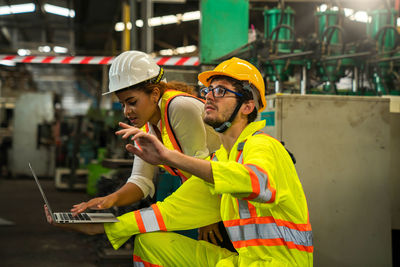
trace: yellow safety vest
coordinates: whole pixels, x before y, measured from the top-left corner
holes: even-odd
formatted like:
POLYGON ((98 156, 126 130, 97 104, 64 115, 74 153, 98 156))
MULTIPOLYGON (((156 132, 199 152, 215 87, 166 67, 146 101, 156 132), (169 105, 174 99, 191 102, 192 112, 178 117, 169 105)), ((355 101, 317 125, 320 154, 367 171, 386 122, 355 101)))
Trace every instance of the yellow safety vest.
POLYGON ((265 259, 272 258, 283 262, 287 262, 294 266, 313 266, 313 251, 312 230, 309 221, 308 210, 305 196, 292 161, 288 153, 280 142, 272 137, 265 134, 256 133, 265 126, 265 121, 250 123, 241 134, 229 153, 222 147, 216 152, 211 161, 215 186, 215 192, 222 194, 221 201, 221 217, 237 253, 251 257, 265 259), (226 177, 235 177, 232 180, 226 177))
MULTIPOLYGON (((170 124, 170 121, 168 115, 168 109, 171 102, 174 98, 180 96, 191 97, 203 102, 203 100, 194 96, 180 91, 172 90, 168 90, 164 92, 161 98, 160 108, 161 110, 161 119, 160 128, 161 136, 164 146, 172 150, 176 150, 182 153, 182 149, 180 145, 170 124)), ((191 175, 176 168, 171 167, 169 166, 163 165, 159 167, 163 167, 168 173, 175 176, 179 176, 183 182, 187 180, 191 175)), ((149 122, 142 127, 142 131, 149 132, 149 122)))

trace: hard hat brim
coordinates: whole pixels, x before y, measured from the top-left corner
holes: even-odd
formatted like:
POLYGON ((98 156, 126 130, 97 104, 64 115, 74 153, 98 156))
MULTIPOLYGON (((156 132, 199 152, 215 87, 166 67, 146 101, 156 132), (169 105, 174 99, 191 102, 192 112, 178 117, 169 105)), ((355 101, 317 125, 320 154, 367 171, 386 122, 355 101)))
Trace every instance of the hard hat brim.
POLYGON ((200 73, 198 76, 198 80, 204 85, 208 87, 208 85, 209 87, 211 82, 210 78, 213 76, 217 76, 219 75, 223 76, 227 76, 233 78, 237 80, 241 80, 236 77, 225 72, 213 71, 207 71, 200 73))
MULTIPOLYGON (((213 71, 207 71, 200 73, 198 76, 198 80, 204 85, 208 87, 211 83, 211 79, 210 78, 214 76, 227 76, 235 79, 240 81, 244 80, 248 80, 246 74, 245 77, 239 77, 232 75, 229 74, 225 72, 213 71)), ((262 107, 258 110, 260 112, 265 109, 266 105, 265 97, 261 99, 262 103, 262 107)))

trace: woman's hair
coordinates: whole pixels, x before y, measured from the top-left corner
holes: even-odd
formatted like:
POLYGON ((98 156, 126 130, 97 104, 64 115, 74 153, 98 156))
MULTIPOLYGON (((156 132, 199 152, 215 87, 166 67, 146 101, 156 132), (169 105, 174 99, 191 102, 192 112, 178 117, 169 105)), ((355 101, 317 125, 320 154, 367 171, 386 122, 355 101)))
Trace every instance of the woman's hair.
POLYGON ((175 90, 184 92, 195 96, 195 92, 194 87, 193 87, 183 82, 177 81, 173 81, 169 82, 160 82, 155 84, 151 83, 146 84, 146 85, 141 87, 144 92, 150 94, 156 86, 160 89, 161 95, 167 90, 175 90))

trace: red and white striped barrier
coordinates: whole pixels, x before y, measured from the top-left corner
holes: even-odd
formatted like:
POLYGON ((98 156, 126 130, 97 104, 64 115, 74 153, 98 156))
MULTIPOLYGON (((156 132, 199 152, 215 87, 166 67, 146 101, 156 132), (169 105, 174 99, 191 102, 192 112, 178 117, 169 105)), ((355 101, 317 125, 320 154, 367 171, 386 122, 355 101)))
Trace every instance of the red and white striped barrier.
MULTIPOLYGON (((87 64, 102 65, 111 64, 114 58, 114 57, 87 56, 28 56, 6 55, 0 55, 0 61, 2 60, 11 61, 17 63, 28 63, 51 64, 87 64)), ((199 66, 199 57, 156 57, 155 59, 158 65, 169 66, 199 66)))

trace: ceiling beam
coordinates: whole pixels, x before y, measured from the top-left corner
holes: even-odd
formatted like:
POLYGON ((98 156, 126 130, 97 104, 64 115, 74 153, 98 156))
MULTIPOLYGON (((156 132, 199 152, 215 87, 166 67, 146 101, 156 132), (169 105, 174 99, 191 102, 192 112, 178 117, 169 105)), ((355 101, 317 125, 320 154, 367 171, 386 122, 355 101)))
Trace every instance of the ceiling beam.
MULTIPOLYGON (((18 26, 18 31, 19 31, 21 35, 25 42, 26 41, 30 41, 30 39, 26 33, 26 32, 23 28, 19 28, 18 26)), ((17 15, 15 14, 11 14, 12 19, 17 26, 20 22, 17 15)), ((9 6, 11 6, 11 2, 10 0, 6 0, 6 4, 9 6)), ((18 45, 14 43, 11 45, 15 46, 18 45)), ((16 41, 18 42, 18 38, 16 41)))
POLYGON ((50 29, 48 21, 48 17, 46 13, 43 8, 43 1, 41 0, 35 0, 36 6, 37 6, 36 11, 36 15, 37 13, 40 18, 41 24, 40 28, 41 28, 43 33, 41 38, 44 43, 52 43, 53 39, 53 31, 50 29))

